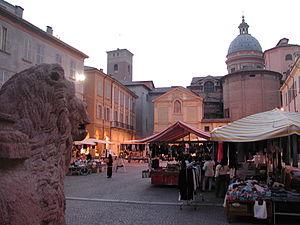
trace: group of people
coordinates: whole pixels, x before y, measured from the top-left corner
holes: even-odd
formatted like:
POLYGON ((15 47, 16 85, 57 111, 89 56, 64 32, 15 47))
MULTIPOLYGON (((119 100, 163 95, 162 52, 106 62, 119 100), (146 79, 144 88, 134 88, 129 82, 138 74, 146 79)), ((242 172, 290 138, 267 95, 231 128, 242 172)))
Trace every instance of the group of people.
POLYGON ((215 166, 215 163, 210 156, 207 156, 203 166, 204 176, 202 183, 202 191, 205 191, 207 183, 208 183, 208 190, 211 191, 213 178, 215 178, 215 193, 217 197, 224 197, 226 193, 227 188, 229 184, 230 176, 230 170, 227 164, 226 160, 222 160, 219 164, 215 166))

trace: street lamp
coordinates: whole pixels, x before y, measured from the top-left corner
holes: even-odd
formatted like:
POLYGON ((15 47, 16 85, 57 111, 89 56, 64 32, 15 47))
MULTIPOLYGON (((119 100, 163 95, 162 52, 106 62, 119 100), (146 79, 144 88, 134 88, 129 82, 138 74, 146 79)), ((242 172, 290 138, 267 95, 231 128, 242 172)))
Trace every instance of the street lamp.
POLYGON ((78 73, 75 75, 75 80, 81 82, 83 82, 86 78, 84 74, 78 73))

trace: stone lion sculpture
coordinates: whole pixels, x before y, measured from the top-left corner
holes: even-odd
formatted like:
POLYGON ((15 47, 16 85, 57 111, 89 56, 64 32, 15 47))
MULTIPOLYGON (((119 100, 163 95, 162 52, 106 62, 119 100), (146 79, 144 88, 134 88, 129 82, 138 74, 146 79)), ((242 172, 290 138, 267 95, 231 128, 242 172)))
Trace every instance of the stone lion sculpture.
POLYGON ((25 70, 16 74, 5 83, 0 90, 0 225, 65 225, 65 200, 63 184, 65 173, 68 168, 71 155, 72 143, 76 140, 82 140, 86 135, 85 125, 89 122, 84 103, 75 97, 75 88, 73 83, 65 79, 62 67, 56 64, 42 64, 25 70))

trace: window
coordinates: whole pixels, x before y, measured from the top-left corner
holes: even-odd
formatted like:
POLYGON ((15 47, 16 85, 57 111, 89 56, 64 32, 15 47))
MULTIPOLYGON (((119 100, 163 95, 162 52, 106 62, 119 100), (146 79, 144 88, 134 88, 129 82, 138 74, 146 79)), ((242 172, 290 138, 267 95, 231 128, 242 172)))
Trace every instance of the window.
POLYGON ((293 88, 293 97, 295 98, 297 95, 297 86, 296 81, 294 81, 293 88))
POLYGON ((175 100, 174 105, 174 111, 173 109, 174 114, 180 114, 181 112, 181 102, 179 100, 175 100))
POLYGON ((105 108, 107 109, 104 111, 106 111, 105 115, 105 119, 106 121, 110 121, 110 109, 109 108, 105 108))
POLYGON ((248 76, 250 77, 255 77, 256 75, 255 74, 251 74, 251 75, 248 76))
POLYGON ((214 92, 214 83, 211 81, 207 81, 206 83, 205 81, 204 87, 204 91, 205 93, 209 93, 214 92))
POLYGON ((129 108, 129 96, 127 95, 125 95, 125 107, 128 108, 129 108))
POLYGON ((286 61, 293 60, 293 59, 291 54, 287 54, 285 57, 285 59, 286 61))
POLYGON ((44 46, 39 44, 37 46, 37 50, 36 63, 39 64, 43 63, 44 61, 44 46))
POLYGON ((7 30, 7 28, 3 26, 1 27, 0 28, 0 50, 5 51, 3 52, 7 52, 8 46, 7 30))
POLYGON ((288 103, 290 103, 291 99, 291 90, 292 89, 288 88, 288 103))
POLYGON ((97 83, 97 94, 98 96, 102 96, 103 94, 103 86, 102 79, 99 79, 97 83))
POLYGON ((4 70, 0 70, 0 88, 10 77, 8 72, 4 70))
POLYGON ((32 62, 32 47, 31 40, 27 38, 25 38, 24 41, 23 57, 24 60, 28 62, 32 62))
POLYGON ((124 123, 122 122, 124 122, 124 117, 123 113, 120 113, 120 122, 124 123))
POLYGON ((204 129, 205 132, 209 132, 210 131, 210 127, 209 126, 205 126, 204 129))
POLYGON ((75 80, 76 76, 76 64, 72 59, 70 62, 70 78, 74 80, 75 80))
POLYGON ((229 118, 230 116, 229 112, 229 108, 227 108, 224 110, 224 114, 225 118, 229 118))
POLYGON ((126 115, 125 120, 125 124, 128 125, 129 125, 129 119, 128 115, 126 115))
POLYGON ((123 106, 124 104, 124 94, 121 90, 120 92, 120 105, 123 106))
POLYGON ((231 68, 231 73, 235 72, 235 68, 231 68))
POLYGON ((287 107, 288 103, 288 93, 286 91, 285 96, 285 104, 287 107))
POLYGON ((99 104, 98 103, 96 110, 96 118, 98 119, 102 119, 102 106, 99 104))
POLYGON ((61 64, 62 63, 62 59, 61 55, 57 53, 55 57, 55 59, 56 63, 61 64))
POLYGON ((119 100, 119 91, 117 87, 114 87, 114 98, 115 102, 117 102, 118 104, 119 100))
POLYGON ((108 81, 106 81, 105 84, 105 97, 110 99, 111 97, 111 83, 108 81))
POLYGON ((128 73, 130 73, 130 65, 128 65, 128 73))
POLYGON ((118 121, 118 112, 116 111, 114 111, 114 121, 118 121))
POLYGON ((114 64, 114 72, 117 72, 118 70, 118 64, 114 64))

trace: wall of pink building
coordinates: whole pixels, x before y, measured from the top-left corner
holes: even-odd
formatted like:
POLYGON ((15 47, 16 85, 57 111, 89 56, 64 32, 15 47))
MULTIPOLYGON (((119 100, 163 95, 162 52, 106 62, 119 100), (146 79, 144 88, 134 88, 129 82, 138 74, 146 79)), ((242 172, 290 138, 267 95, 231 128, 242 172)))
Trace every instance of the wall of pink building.
POLYGON ((265 62, 265 66, 267 70, 275 71, 285 75, 287 70, 289 70, 294 62, 294 60, 288 60, 284 60, 287 54, 292 54, 293 58, 294 59, 294 53, 300 50, 300 46, 283 46, 281 47, 276 47, 272 49, 265 51, 264 56, 265 62))
POLYGON ((280 100, 280 94, 279 90, 280 86, 280 74, 270 71, 259 70, 261 71, 245 71, 227 75, 224 80, 223 87, 224 106, 224 110, 229 110, 229 115, 231 120, 236 120, 242 118, 246 116, 265 111, 271 110, 281 105, 280 100))

